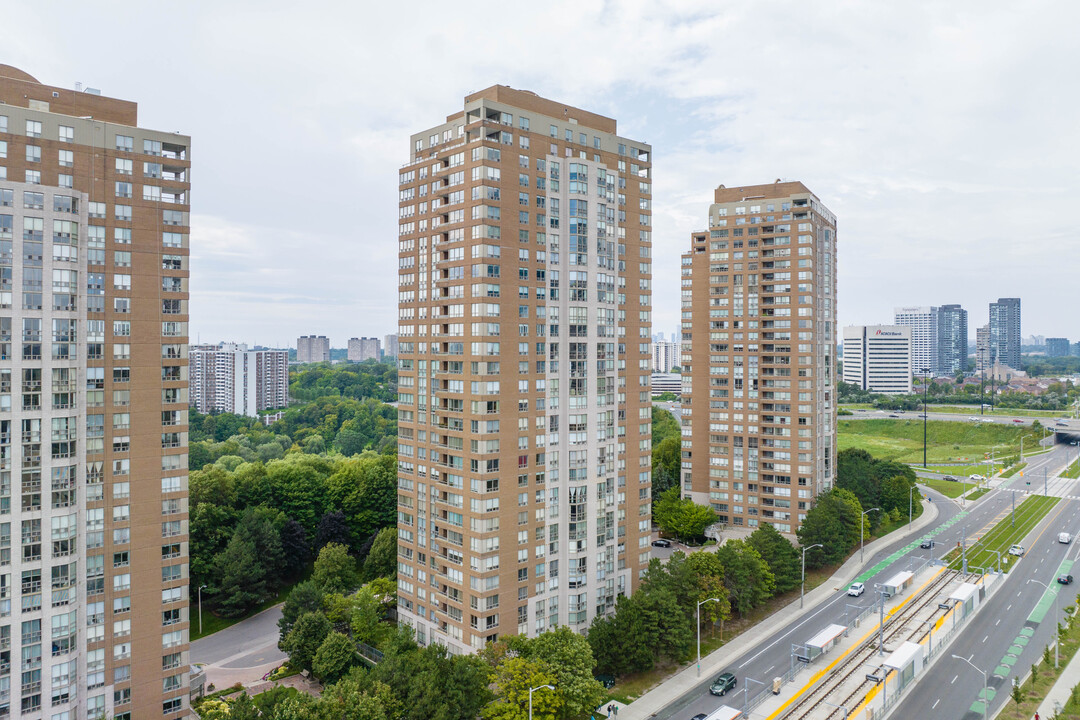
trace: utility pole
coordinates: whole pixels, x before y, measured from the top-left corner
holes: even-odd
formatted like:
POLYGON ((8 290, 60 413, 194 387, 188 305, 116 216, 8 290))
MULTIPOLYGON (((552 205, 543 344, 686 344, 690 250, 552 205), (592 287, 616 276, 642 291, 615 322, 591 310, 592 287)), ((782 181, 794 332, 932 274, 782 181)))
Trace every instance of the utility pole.
POLYGON ((967 572, 966 545, 966 524, 962 531, 962 569, 964 576, 967 572))
POLYGON ((884 621, 884 606, 885 598, 888 593, 880 589, 878 590, 879 598, 879 655, 884 656, 884 641, 883 637, 884 621))
POLYGON ((924 446, 923 450, 924 470, 927 469, 927 395, 928 384, 927 379, 928 369, 924 368, 923 370, 924 400, 923 414, 924 426, 924 446))

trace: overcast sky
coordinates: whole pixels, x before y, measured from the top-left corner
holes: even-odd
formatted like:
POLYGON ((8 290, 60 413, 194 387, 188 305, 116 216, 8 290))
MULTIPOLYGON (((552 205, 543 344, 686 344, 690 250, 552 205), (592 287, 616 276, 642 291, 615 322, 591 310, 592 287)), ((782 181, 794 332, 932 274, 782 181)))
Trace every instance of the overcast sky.
POLYGON ((1080 337, 1080 240, 1074 215, 1080 196, 1080 42, 1076 41, 1080 4, 1072 0, 1012 2, 667 2, 632 0, 529 3, 321 2, 98 2, 7 2, 0 58, 49 84, 71 87, 78 81, 114 97, 138 101, 141 126, 192 135, 191 338, 294 346, 298 334, 327 334, 338 348, 351 336, 390 334, 396 327, 397 170, 408 158, 408 136, 461 109, 465 94, 500 82, 616 118, 621 135, 651 143, 654 150, 654 330, 668 334, 678 327, 678 260, 691 231, 704 228, 714 187, 801 179, 838 215, 839 324, 889 323, 896 305, 960 303, 969 311, 969 330, 988 321, 987 303, 1005 295, 1023 299, 1023 335, 1080 337))

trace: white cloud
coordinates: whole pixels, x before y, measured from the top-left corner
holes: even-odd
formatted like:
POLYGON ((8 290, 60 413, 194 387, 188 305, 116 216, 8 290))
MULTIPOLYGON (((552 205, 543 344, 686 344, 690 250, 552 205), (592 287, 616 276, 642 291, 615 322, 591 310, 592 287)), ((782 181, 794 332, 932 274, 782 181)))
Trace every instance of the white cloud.
POLYGON ((1060 312, 1080 267, 1068 200, 1079 193, 1080 134, 1073 76, 1080 52, 1072 36, 1080 6, 1046 0, 1023 4, 981 3, 759 2, 751 4, 581 0, 534 5, 504 3, 477 14, 443 3, 188 3, 184 13, 166 17, 143 3, 113 2, 106 13, 88 5, 69 7, 65 25, 44 22, 50 9, 27 3, 5 11, 15 33, 4 60, 52 84, 86 83, 140 103, 141 124, 193 135, 192 327, 204 338, 286 343, 307 332, 329 333, 339 347, 348 336, 390 333, 396 324, 396 173, 408 153, 408 137, 460 108, 464 94, 501 82, 618 118, 621 133, 654 144, 655 329, 670 332, 678 325, 678 258, 691 231, 703 227, 713 187, 800 178, 839 216, 840 323, 889 321, 893 305, 961 302, 971 313, 971 328, 986 322, 986 303, 1003 295, 1024 298, 1024 332, 1080 337, 1080 316, 1060 312), (146 37, 151 59, 134 63, 119 37, 146 37), (87 57, 86 37, 102 37, 87 57))

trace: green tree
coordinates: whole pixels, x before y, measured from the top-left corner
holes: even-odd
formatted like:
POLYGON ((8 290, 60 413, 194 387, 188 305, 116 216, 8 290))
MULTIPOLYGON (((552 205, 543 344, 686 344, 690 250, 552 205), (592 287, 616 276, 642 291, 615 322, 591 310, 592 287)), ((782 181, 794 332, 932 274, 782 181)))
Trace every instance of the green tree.
POLYGON ((330 632, 324 639, 317 650, 312 663, 312 670, 315 675, 326 684, 336 682, 355 664, 357 655, 355 646, 348 636, 337 632, 330 632))
POLYGON ((554 684, 561 696, 563 704, 558 717, 565 718, 582 716, 597 707, 606 697, 605 688, 592 676, 596 664, 591 648, 586 638, 564 625, 540 634, 529 642, 528 656, 543 663, 555 679, 554 684))
POLYGON ((664 492, 654 510, 654 521, 666 532, 671 533, 684 540, 703 537, 705 529, 716 521, 716 514, 711 507, 697 504, 691 500, 680 498, 680 488, 676 486, 664 492))
POLYGON ((252 541, 241 538, 238 534, 233 536, 223 553, 215 559, 213 571, 216 582, 212 587, 212 596, 220 614, 225 617, 239 617, 256 605, 266 596, 266 569, 252 541))
POLYGON ((768 565, 754 547, 745 540, 735 539, 728 541, 718 548, 717 557, 724 569, 724 585, 730 594, 733 609, 743 615, 772 596, 775 588, 775 581, 768 565))
POLYGON ((801 545, 805 547, 816 544, 823 545, 806 553, 806 563, 808 568, 816 568, 838 563, 844 558, 850 549, 858 543, 860 535, 860 522, 866 523, 859 501, 850 491, 838 488, 834 489, 818 497, 816 504, 809 510, 797 532, 801 545))
MULTIPOLYGON (((495 698, 481 710, 481 717, 485 720, 528 720, 529 689, 544 685, 554 685, 555 677, 541 663, 520 657, 511 657, 502 662, 495 672, 493 679, 495 698)), ((557 720, 563 708, 563 701, 557 685, 555 691, 544 689, 535 691, 532 695, 532 720, 557 720)))
POLYGON ((320 587, 310 580, 296 584, 288 594, 282 608, 282 616, 278 622, 280 637, 279 646, 283 643, 298 618, 305 613, 319 611, 322 606, 324 594, 320 587))
POLYGON ((356 641, 365 643, 372 646, 379 646, 392 632, 391 626, 384 622, 388 604, 393 602, 392 598, 383 599, 377 595, 373 586, 365 585, 350 598, 352 602, 352 609, 350 617, 350 625, 353 637, 356 641))
POLYGON ((306 612, 299 617, 283 643, 283 650, 288 654, 290 664, 295 668, 311 670, 313 662, 320 646, 331 631, 331 624, 322 612, 306 612))
POLYGON ((395 575, 397 562, 397 531, 395 527, 387 527, 379 531, 368 555, 364 562, 362 575, 364 581, 369 581, 379 577, 391 577, 395 575))
POLYGON ((319 720, 394 720, 402 715, 401 703, 386 684, 371 679, 370 674, 357 669, 352 671, 332 685, 324 689, 318 701, 319 720))
POLYGON ((776 594, 785 593, 799 586, 801 579, 801 559, 800 554, 788 539, 778 532, 772 524, 763 522, 747 539, 750 544, 767 564, 774 577, 776 594))
POLYGON ((345 546, 334 543, 330 543, 321 549, 315 563, 311 580, 325 593, 338 592, 343 593, 351 590, 357 586, 358 580, 355 561, 349 554, 345 546))
POLYGON ((651 623, 636 594, 631 597, 619 596, 614 613, 609 616, 597 616, 588 630, 587 638, 597 663, 597 669, 602 673, 620 675, 651 670, 654 666, 657 656, 653 647, 655 627, 651 623))

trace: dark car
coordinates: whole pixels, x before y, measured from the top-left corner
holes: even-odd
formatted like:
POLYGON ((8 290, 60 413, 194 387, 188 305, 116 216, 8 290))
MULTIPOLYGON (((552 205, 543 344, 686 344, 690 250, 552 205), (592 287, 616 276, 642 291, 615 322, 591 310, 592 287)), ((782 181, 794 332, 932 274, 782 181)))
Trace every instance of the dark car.
POLYGON ((703 713, 700 713, 696 715, 690 720, 705 720, 707 717, 707 715, 703 713))
POLYGON ((924 539, 920 544, 920 548, 925 549, 929 549, 936 546, 936 541, 928 539, 924 539))
POLYGON ((890 418, 899 418, 899 415, 896 413, 891 413, 887 416, 890 418))
POLYGON ((942 479, 945 481, 956 482, 957 482, 957 478, 955 476, 949 475, 944 475, 942 479))
POLYGON ((1070 574, 1067 574, 1058 576, 1057 581, 1059 583, 1065 585, 1071 584, 1073 581, 1073 576, 1070 574))
POLYGON ((667 548, 671 548, 671 542, 668 540, 663 538, 652 541, 651 545, 655 547, 667 548))
POLYGON ((725 672, 714 681, 710 687, 710 693, 713 695, 723 696, 730 690, 734 689, 737 682, 733 673, 729 672, 725 672))

